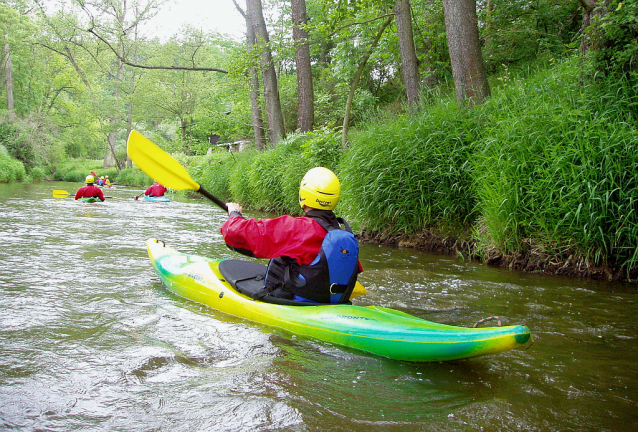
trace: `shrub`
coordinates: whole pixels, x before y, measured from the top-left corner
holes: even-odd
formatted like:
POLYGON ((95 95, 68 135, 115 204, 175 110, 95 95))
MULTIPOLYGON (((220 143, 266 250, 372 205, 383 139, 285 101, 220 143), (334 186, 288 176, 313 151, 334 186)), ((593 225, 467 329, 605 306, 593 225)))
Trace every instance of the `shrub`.
POLYGON ((23 181, 26 177, 26 170, 23 163, 16 159, 10 156, 8 150, 2 145, 0 145, 0 183, 6 183, 23 181))
POLYGON ((613 78, 623 77, 628 78, 634 83, 638 81, 638 19, 638 0, 613 0, 600 6, 606 10, 588 30, 593 47, 590 53, 594 68, 613 78))
POLYGON ((45 180, 46 178, 44 170, 42 167, 35 167, 30 171, 29 175, 32 181, 37 182, 45 180))
POLYGON ((133 167, 131 168, 127 168, 123 170, 118 174, 117 178, 117 182, 123 184, 134 186, 139 186, 141 187, 146 186, 150 186, 153 182, 153 180, 137 167, 133 167))

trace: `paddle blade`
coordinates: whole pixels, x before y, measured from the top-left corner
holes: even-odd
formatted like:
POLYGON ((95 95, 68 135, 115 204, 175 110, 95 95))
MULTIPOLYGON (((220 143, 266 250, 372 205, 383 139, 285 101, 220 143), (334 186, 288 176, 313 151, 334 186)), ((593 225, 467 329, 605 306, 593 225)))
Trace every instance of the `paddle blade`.
POLYGON ((355 286, 350 296, 350 300, 351 299, 367 294, 367 290, 366 289, 363 285, 358 282, 356 282, 355 286))
POLYGON ((133 130, 129 136, 127 146, 127 151, 131 160, 136 163, 139 168, 156 181, 169 188, 177 190, 192 190, 197 191, 200 189, 200 185, 192 179, 184 167, 177 161, 167 153, 137 131, 133 130))
POLYGON ((70 193, 64 190, 54 190, 53 193, 53 197, 60 198, 65 198, 69 196, 70 194, 70 193))

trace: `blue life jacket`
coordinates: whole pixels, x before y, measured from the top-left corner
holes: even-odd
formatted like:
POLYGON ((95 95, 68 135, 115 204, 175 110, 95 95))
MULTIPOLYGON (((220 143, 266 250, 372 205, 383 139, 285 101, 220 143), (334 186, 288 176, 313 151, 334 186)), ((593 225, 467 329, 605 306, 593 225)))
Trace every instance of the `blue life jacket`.
POLYGON ((337 222, 344 225, 345 229, 338 229, 319 218, 312 218, 328 231, 323 241, 319 253, 312 263, 305 265, 300 265, 293 259, 286 257, 278 257, 271 260, 268 266, 265 282, 266 291, 271 292, 278 288, 292 294, 295 301, 308 301, 322 303, 347 303, 355 285, 359 271, 358 258, 359 248, 358 243, 348 224, 341 218, 337 218, 337 222))

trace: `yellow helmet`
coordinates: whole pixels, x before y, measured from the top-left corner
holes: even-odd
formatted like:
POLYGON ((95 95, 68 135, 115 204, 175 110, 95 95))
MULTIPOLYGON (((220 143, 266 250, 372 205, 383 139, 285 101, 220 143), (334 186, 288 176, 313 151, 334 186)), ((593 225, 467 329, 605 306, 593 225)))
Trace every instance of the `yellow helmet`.
POLYGON ((94 182, 94 177, 92 175, 88 175, 87 177, 86 175, 85 182, 88 184, 93 184, 94 182))
POLYGON ((322 167, 315 167, 308 171, 302 179, 299 191, 299 201, 302 208, 305 205, 312 208, 323 210, 333 210, 336 206, 340 197, 340 183, 336 175, 329 169, 322 167))

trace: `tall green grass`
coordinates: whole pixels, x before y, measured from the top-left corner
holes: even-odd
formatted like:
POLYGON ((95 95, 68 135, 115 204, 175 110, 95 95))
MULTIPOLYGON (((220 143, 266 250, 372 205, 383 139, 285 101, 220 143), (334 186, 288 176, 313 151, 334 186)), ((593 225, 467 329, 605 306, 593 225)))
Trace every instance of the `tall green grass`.
POLYGON ((638 198, 638 134, 635 127, 638 122, 638 102, 630 90, 610 84, 602 87, 591 84, 581 84, 581 71, 568 63, 527 81, 497 97, 481 108, 492 117, 474 162, 480 212, 486 228, 479 237, 484 247, 495 247, 505 253, 534 249, 549 255, 581 258, 598 265, 609 264, 628 269, 636 267, 638 255, 638 228, 636 210, 638 198), (499 116, 494 113, 508 113, 499 116))
POLYGON ((349 135, 350 146, 345 152, 340 148, 338 135, 328 130, 291 136, 276 148, 265 152, 214 153, 194 168, 208 189, 224 199, 235 200, 257 209, 298 214, 297 192, 302 175, 312 166, 326 166, 336 172, 342 183, 342 197, 336 212, 345 216, 359 229, 386 235, 417 235, 426 230, 462 236, 476 245, 475 254, 534 252, 546 257, 588 264, 605 264, 630 272, 638 268, 638 88, 615 83, 597 84, 585 76, 580 62, 567 61, 521 79, 510 79, 493 92, 492 100, 471 109, 460 109, 452 96, 426 106, 419 114, 372 120, 349 135))
POLYGON ((118 174, 117 179, 117 183, 133 186, 145 187, 149 186, 153 184, 153 180, 136 166, 132 166, 134 167, 124 169, 118 174))
POLYGON ((425 228, 436 226, 454 230, 473 221, 476 195, 471 173, 472 169, 471 160, 478 138, 478 124, 471 111, 460 111, 455 102, 449 101, 430 108, 425 115, 418 117, 406 116, 402 118, 383 122, 374 122, 351 136, 352 146, 342 160, 340 168, 344 191, 341 206, 351 218, 359 221, 363 229, 391 234, 414 234, 425 228))

